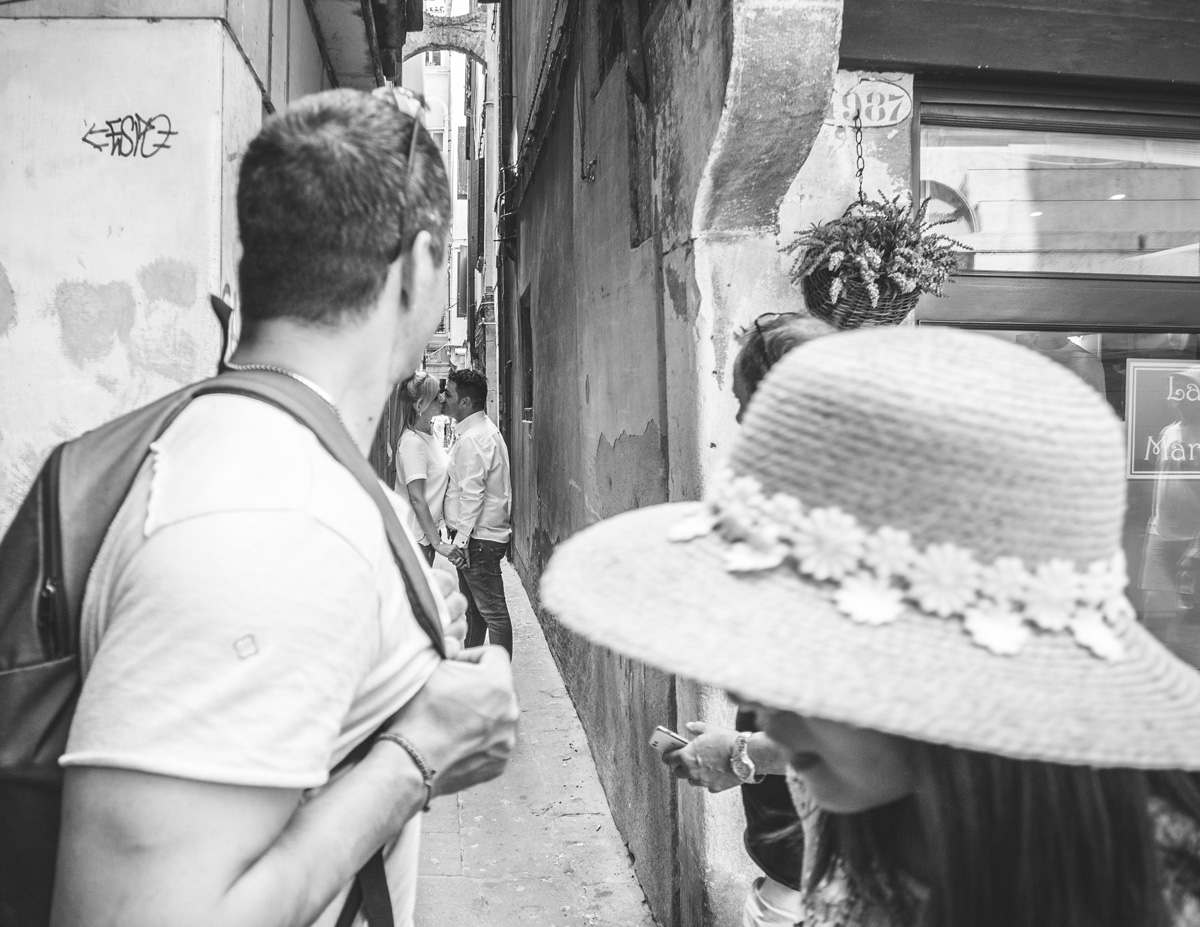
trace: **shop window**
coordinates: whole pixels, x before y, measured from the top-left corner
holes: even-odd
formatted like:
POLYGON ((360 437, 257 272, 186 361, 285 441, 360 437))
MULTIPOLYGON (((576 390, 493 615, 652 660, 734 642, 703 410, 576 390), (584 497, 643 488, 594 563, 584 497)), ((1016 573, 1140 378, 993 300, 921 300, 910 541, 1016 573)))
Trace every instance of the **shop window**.
POLYGON ((927 299, 921 305, 941 319, 986 315, 1022 304, 1021 311, 1091 313, 1092 319, 1120 326, 1130 324, 1130 306, 1153 302, 1159 325, 1193 324, 1200 287, 1200 105, 1182 98, 1040 93, 1022 89, 985 91, 949 85, 918 84, 914 145, 916 189, 920 197, 932 197, 931 212, 956 219, 946 230, 973 248, 960 259, 963 273, 940 306, 927 299))
POLYGON ((1126 425, 1128 500, 1124 545, 1130 575, 1129 595, 1145 625, 1180 657, 1200 668, 1200 107, 1166 98, 1087 97, 932 86, 917 88, 919 123, 914 131, 915 176, 920 195, 932 197, 931 212, 954 218, 949 233, 973 247, 944 299, 923 298, 916 311, 916 322, 974 328, 1035 350, 1074 372, 1107 400, 1126 425))
POLYGON ((973 248, 973 269, 1200 277, 1200 139, 1149 138, 1024 128, 989 128, 922 123, 920 138, 923 192, 943 200, 948 190, 957 220, 954 234, 973 248))

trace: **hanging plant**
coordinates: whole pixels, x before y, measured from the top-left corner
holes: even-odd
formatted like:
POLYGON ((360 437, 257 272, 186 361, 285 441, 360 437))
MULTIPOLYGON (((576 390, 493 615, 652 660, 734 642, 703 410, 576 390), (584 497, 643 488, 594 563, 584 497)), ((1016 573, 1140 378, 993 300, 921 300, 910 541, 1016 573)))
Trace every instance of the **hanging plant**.
POLYGON ((971 251, 965 244, 931 230, 954 220, 952 216, 932 222, 926 221, 928 198, 914 211, 911 197, 887 199, 881 191, 879 200, 861 200, 851 205, 841 217, 801 232, 782 250, 795 256, 790 272, 792 280, 802 285, 810 312, 841 328, 898 323, 912 310, 921 294, 942 295, 942 288, 957 269, 956 251, 971 251))

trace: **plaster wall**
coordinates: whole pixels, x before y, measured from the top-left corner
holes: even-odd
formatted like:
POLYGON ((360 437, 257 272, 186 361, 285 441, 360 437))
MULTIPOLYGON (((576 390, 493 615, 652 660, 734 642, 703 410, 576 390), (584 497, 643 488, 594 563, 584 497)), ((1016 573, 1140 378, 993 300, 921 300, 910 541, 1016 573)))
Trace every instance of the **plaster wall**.
POLYGON ((331 86, 321 55, 312 23, 303 0, 290 0, 282 12, 286 12, 286 23, 280 22, 275 25, 276 46, 273 52, 272 63, 276 54, 285 60, 286 84, 281 86, 272 81, 269 94, 275 108, 281 109, 289 102, 301 96, 326 90, 331 86), (279 38, 285 36, 288 41, 280 48, 279 38))
MULTIPOLYGON (((797 231, 838 216, 858 198, 854 131, 843 116, 844 97, 866 82, 887 84, 912 101, 913 74, 838 70, 829 107, 804 165, 796 175, 779 207, 779 241, 781 245, 791 240, 797 231)), ((889 197, 910 191, 912 182, 912 105, 902 111, 908 114, 890 125, 865 126, 862 131, 863 151, 865 164, 863 188, 867 198, 876 198, 880 192, 889 197)), ((780 268, 785 269, 790 259, 781 255, 780 268)))
MULTIPOLYGON (((829 106, 806 160, 787 189, 778 208, 778 231, 771 229, 759 234, 739 233, 712 236, 704 248, 699 276, 707 282, 709 306, 702 311, 709 330, 704 349, 711 352, 711 383, 701 411, 707 447, 700 447, 701 464, 693 478, 700 478, 728 454, 737 430, 735 419, 737 404, 732 392, 732 364, 738 349, 736 334, 762 312, 806 310, 801 287, 792 284, 787 274, 792 258, 781 250, 801 229, 840 216, 858 197, 854 129, 834 116, 835 103, 862 81, 885 82, 896 87, 911 99, 912 74, 842 71, 837 72, 829 106)), ((864 192, 868 198, 905 194, 911 188, 912 118, 911 114, 891 125, 863 128, 864 192)))
POLYGON ((87 18, 70 18, 82 5, 50 0, 6 8, 0 20, 0 108, 9 127, 0 140, 0 290, 0 531, 5 527, 50 447, 214 370, 220 337, 206 300, 211 291, 237 305, 236 184, 241 152, 262 123, 265 84, 276 86, 275 105, 327 86, 328 79, 303 0, 214 3, 203 0, 160 7, 147 0, 86 5, 87 18), (251 67, 250 50, 263 70, 251 67))
POLYGON ((248 65, 264 101, 276 109, 300 95, 327 89, 332 85, 305 0, 23 0, 0 9, 0 18, 35 19, 171 19, 176 20, 209 19, 224 22, 239 53, 248 65))
POLYGON ((667 401, 665 431, 670 449, 669 496, 672 501, 698 498, 702 491, 701 455, 705 449, 699 420, 707 413, 708 390, 697 390, 696 374, 714 370, 712 354, 698 323, 702 295, 698 287, 693 222, 697 192, 719 127, 729 73, 733 41, 731 7, 725 0, 697 0, 689 5, 677 2, 668 5, 647 44, 647 59, 655 101, 652 111, 655 163, 653 186, 661 249, 662 334, 663 368, 667 401))
POLYGON ((521 372, 531 362, 535 371, 532 396, 526 395, 523 376, 514 375, 514 407, 525 411, 509 442, 518 482, 514 489, 514 531, 518 563, 530 575, 537 576, 556 540, 568 536, 584 524, 580 416, 582 384, 578 374, 578 316, 576 298, 573 205, 572 145, 571 122, 569 117, 557 121, 547 141, 547 169, 541 182, 527 194, 519 212, 520 251, 517 299, 528 305, 531 320, 532 344, 515 344, 514 369, 521 372))
POLYGON ((519 148, 531 110, 535 103, 535 92, 545 95, 544 81, 539 82, 539 73, 546 68, 554 41, 553 33, 564 20, 571 0, 527 0, 514 6, 512 38, 512 67, 514 91, 513 110, 513 128, 515 143, 519 148))
MULTIPOLYGON (((521 203, 517 300, 527 297, 532 317, 534 392, 531 403, 523 394, 524 358, 515 325, 509 326, 514 407, 533 406, 530 421, 517 423, 509 441, 514 460, 514 555, 531 588, 556 542, 598 519, 632 507, 665 500, 665 451, 662 440, 657 330, 657 245, 651 240, 631 249, 629 104, 622 60, 601 87, 583 29, 579 64, 570 72, 538 169, 537 180, 521 203), (580 179, 579 159, 596 160, 594 181, 580 179)), ((675 836, 673 786, 653 755, 645 751, 643 732, 671 719, 674 686, 670 678, 582 643, 548 619, 546 629, 577 706, 592 737, 593 751, 610 803, 652 904, 670 920, 674 907, 675 836)), ((545 34, 552 7, 518 10, 514 36, 545 34)), ((533 90, 537 77, 522 85, 518 71, 518 100, 533 90)))
POLYGON ((468 199, 458 197, 458 188, 460 181, 469 180, 469 175, 461 179, 459 175, 461 165, 458 157, 460 132, 466 128, 465 99, 467 56, 456 52, 443 52, 449 59, 450 75, 448 105, 448 120, 445 152, 451 189, 454 196, 454 239, 465 247, 467 235, 468 199))
MULTIPOLYGON (((573 68, 558 98, 556 120, 521 208, 518 295, 528 292, 533 313, 534 389, 532 424, 518 424, 510 442, 514 458, 514 556, 530 589, 557 541, 601 518, 668 499, 668 417, 695 415, 695 390, 667 393, 664 319, 678 312, 678 325, 689 326, 698 312, 691 230, 696 192, 718 124, 728 73, 729 17, 726 3, 670 3, 645 40, 651 97, 643 103, 631 91, 623 54, 601 74, 594 3, 582 8, 573 68)), ((606 794, 652 908, 663 925, 736 923, 752 870, 740 844, 744 822, 736 792, 712 798, 697 790, 679 789, 644 742, 653 726, 715 715, 728 724, 733 712, 723 696, 687 685, 640 664, 586 644, 543 616, 549 640, 587 730, 606 794)), ((555 7, 547 2, 518 12, 515 30, 517 129, 522 128, 537 78, 524 64, 543 41, 555 7), (540 38, 536 49, 522 49, 532 35, 540 38)), ((520 345, 515 322, 509 328, 514 406, 523 409, 520 345)))
POLYGON ((0 528, 5 527, 49 447, 213 370, 219 334, 205 298, 231 281, 234 258, 229 208, 230 161, 259 122, 260 95, 226 30, 215 20, 23 20, 0 20, 0 106, 9 128, 0 138, 0 312, 0 412, 0 528), (125 133, 109 131, 107 121, 125 118, 125 133), (135 113, 144 117, 139 138, 135 113))
MULTIPOLYGON (((779 251, 780 229, 822 218, 844 186, 833 126, 825 140, 821 121, 831 101, 840 21, 838 0, 697 0, 662 4, 642 36, 649 90, 644 101, 632 91, 623 54, 602 74, 595 4, 584 4, 570 66, 555 102, 556 120, 520 208, 520 263, 516 290, 532 294, 534 352, 532 423, 517 426, 514 470, 534 469, 517 477, 515 556, 531 588, 554 545, 580 527, 640 505, 701 496, 706 475, 736 432, 730 380, 736 329, 760 313, 802 307, 779 251), (812 172, 801 169, 811 148, 821 150, 812 172), (546 398, 576 415, 545 412, 546 398), (569 150, 562 137, 568 119, 575 142, 569 150), (556 293, 552 312, 543 294, 556 293)), ((754 869, 741 846, 744 821, 736 793, 711 796, 699 789, 676 789, 643 741, 655 724, 703 720, 729 725, 735 712, 723 693, 664 676, 566 635, 546 616, 547 633, 589 735, 609 801, 653 910, 663 925, 735 924, 754 869)), ((517 15, 517 112, 526 112, 537 82, 519 45, 549 27, 555 7, 545 2, 517 15)), ((868 176, 894 171, 902 128, 867 140, 868 176)), ((514 404, 521 409, 524 366, 515 317, 507 337, 513 364, 514 404)))
MULTIPOLYGON (((581 522, 571 526, 573 530, 626 510, 666 501, 666 451, 661 423, 663 404, 659 365, 657 241, 651 238, 631 248, 631 173, 639 168, 631 146, 630 93, 622 57, 602 79, 582 66, 576 71, 573 104, 584 110, 574 120, 572 164, 557 166, 573 178, 576 305, 578 314, 575 377, 578 400, 581 469, 570 479, 582 504, 581 522), (578 166, 592 164, 584 181, 578 166)), ((578 707, 600 745, 594 752, 614 817, 630 849, 638 875, 654 910, 663 914, 674 909, 677 840, 674 816, 674 784, 644 740, 656 724, 674 723, 674 683, 670 676, 589 645, 573 635, 554 634, 553 638, 578 707)))
POLYGON ((272 19, 275 8, 281 4, 267 0, 25 0, 21 3, 8 5, 2 10, 4 18, 48 19, 174 19, 178 20, 201 19, 225 20, 238 48, 251 66, 264 91, 269 89, 272 19))

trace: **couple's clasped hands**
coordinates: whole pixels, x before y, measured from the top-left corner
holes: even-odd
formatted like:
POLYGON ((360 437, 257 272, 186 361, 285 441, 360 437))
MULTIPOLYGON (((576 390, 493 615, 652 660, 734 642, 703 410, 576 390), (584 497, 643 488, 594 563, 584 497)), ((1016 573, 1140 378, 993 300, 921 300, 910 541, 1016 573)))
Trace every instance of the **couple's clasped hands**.
POLYGON ((466 569, 469 565, 469 555, 467 549, 462 547, 457 547, 445 541, 438 540, 433 546, 436 552, 447 559, 454 567, 466 569))

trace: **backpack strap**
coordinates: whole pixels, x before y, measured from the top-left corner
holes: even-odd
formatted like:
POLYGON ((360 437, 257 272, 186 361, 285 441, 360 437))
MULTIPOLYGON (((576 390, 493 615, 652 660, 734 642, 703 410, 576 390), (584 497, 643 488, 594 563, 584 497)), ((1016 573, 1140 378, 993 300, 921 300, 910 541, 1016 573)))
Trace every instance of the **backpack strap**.
POLYGON ((386 876, 383 849, 374 854, 357 874, 337 921, 335 927, 351 927, 361 908, 369 927, 394 927, 394 918, 386 876))
MULTIPOLYGON (((78 645, 78 622, 87 579, 107 529, 129 492, 154 440, 161 436, 192 399, 203 394, 230 393, 257 399, 281 409, 311 431, 328 453, 346 468, 376 504, 413 614, 441 657, 446 656, 443 632, 434 597, 416 551, 372 469, 330 406, 304 385, 283 375, 262 371, 236 371, 193 384, 64 444, 51 458, 54 481, 48 484, 64 517, 54 516, 61 534, 61 587, 56 603, 56 628, 63 654, 74 654, 78 645)), ((381 850, 371 859, 359 875, 346 906, 351 922, 362 905, 373 927, 394 927, 381 850)), ((349 762, 361 757, 371 745, 373 734, 351 752, 349 762)), ((44 570, 45 551, 31 568, 44 570)))
POLYGON ((433 595, 414 546, 399 520, 374 471, 346 430, 330 405, 302 384, 284 375, 265 371, 231 371, 220 375, 198 386, 192 396, 220 393, 232 393, 258 399, 280 408, 312 431, 324 448, 351 473, 376 504, 381 516, 394 559, 401 573, 409 603, 415 619, 430 638, 440 656, 446 658, 443 630, 433 595))
MULTIPOLYGON (((231 393, 245 395, 273 404, 310 429, 329 453, 350 472, 376 503, 382 517, 394 558, 400 570, 414 617, 430 637, 440 656, 446 657, 441 623, 431 591, 413 545, 381 487, 376 474, 353 441, 331 406, 305 386, 285 375, 262 371, 227 371, 203 385, 194 394, 231 393)), ((361 908, 370 927, 395 927, 382 847, 370 858, 357 875, 337 921, 337 927, 350 927, 361 908)), ((340 765, 356 762, 369 750, 374 739, 373 734, 357 745, 340 765)))
MULTIPOLYGON (((287 376, 269 371, 227 371, 197 389, 196 394, 229 393, 251 396, 282 409, 308 428, 333 458, 350 472, 378 507, 396 564, 400 571, 414 616, 442 657, 446 656, 442 627, 433 595, 408 534, 401 525, 373 470, 329 404, 303 384, 287 376)), ((370 927, 395 927, 382 847, 360 868, 337 920, 337 927, 350 927, 361 909, 370 927)), ((374 735, 358 744, 342 762, 356 762, 370 749, 374 735)))

